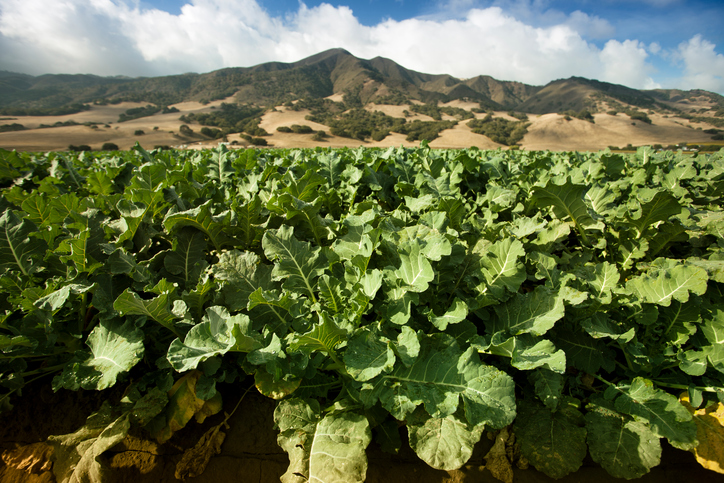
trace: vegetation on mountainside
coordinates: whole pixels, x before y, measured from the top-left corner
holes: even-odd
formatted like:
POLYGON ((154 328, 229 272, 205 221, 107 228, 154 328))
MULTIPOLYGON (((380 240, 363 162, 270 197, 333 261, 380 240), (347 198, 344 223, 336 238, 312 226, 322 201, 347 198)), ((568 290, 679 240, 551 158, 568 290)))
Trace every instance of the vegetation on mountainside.
POLYGON ((484 135, 497 143, 510 146, 516 144, 521 140, 527 132, 527 127, 531 124, 525 121, 512 121, 502 118, 494 118, 490 112, 484 119, 473 119, 466 124, 475 133, 484 135))

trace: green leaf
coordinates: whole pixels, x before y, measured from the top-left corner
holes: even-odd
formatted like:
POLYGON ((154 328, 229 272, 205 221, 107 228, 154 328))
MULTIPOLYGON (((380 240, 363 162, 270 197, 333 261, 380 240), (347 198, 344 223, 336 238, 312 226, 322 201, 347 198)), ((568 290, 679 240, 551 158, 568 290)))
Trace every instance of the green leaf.
POLYGON ((606 338, 610 338, 614 340, 620 340, 623 342, 630 342, 633 338, 635 334, 635 328, 631 328, 627 331, 623 333, 623 328, 608 316, 608 314, 602 312, 598 312, 593 314, 590 318, 581 321, 581 326, 589 335, 595 339, 606 338))
POLYGON ((323 320, 314 326, 314 328, 308 332, 297 337, 295 341, 290 344, 290 349, 295 350, 301 350, 308 352, 321 351, 331 355, 335 355, 335 347, 341 342, 347 339, 347 332, 336 325, 332 318, 325 313, 319 317, 323 320))
POLYGON ((265 254, 268 259, 276 262, 271 276, 275 281, 284 280, 283 285, 285 289, 307 295, 312 301, 316 301, 314 290, 316 280, 324 271, 325 260, 319 247, 312 250, 308 242, 300 242, 293 236, 293 228, 287 224, 276 230, 268 230, 261 241, 265 254))
POLYGON ((371 433, 367 419, 362 415, 351 412, 342 412, 332 413, 322 417, 318 403, 297 398, 280 401, 274 412, 274 422, 280 430, 277 440, 282 449, 288 453, 290 462, 287 472, 280 478, 283 483, 300 483, 309 481, 328 482, 364 482, 367 469, 367 461, 365 450, 371 440, 371 433))
POLYGON ((413 292, 423 292, 427 289, 429 284, 434 278, 434 272, 428 259, 421 253, 420 246, 416 241, 410 245, 409 250, 399 253, 401 263, 400 267, 394 274, 408 285, 407 289, 413 292))
POLYGON ((0 218, 0 271, 11 270, 18 270, 25 276, 29 276, 43 269, 42 262, 46 247, 44 242, 31 236, 38 231, 36 226, 30 221, 26 219, 20 219, 12 210, 6 210, 0 218))
POLYGON ((635 421, 617 412, 611 407, 611 403, 601 398, 595 398, 587 407, 586 421, 587 441, 591 457, 605 469, 612 477, 630 479, 639 478, 648 473, 650 469, 660 463, 661 447, 659 439, 644 423, 635 421))
POLYGON ((522 455, 538 470, 553 478, 558 479, 575 472, 580 468, 587 453, 585 421, 578 409, 578 400, 566 397, 562 403, 561 407, 555 412, 536 403, 525 400, 518 405, 518 414, 515 421, 515 428, 516 440, 520 443, 522 455))
POLYGON ((483 278, 478 286, 480 293, 485 296, 489 296, 498 301, 504 300, 506 289, 513 293, 517 292, 520 286, 526 279, 525 267, 519 259, 525 256, 525 251, 521 242, 512 238, 508 238, 487 246, 484 242, 476 244, 473 252, 481 257, 480 262, 483 278))
POLYGON ((199 279, 201 272, 207 265, 205 260, 207 244, 203 234, 199 231, 189 227, 181 229, 173 241, 173 250, 167 254, 164 260, 164 265, 167 270, 174 275, 180 275, 187 284, 193 284, 199 279))
POLYGON ((102 196, 108 196, 114 193, 114 188, 112 180, 104 171, 93 171, 88 173, 86 180, 89 191, 102 196))
POLYGON ((706 293, 708 277, 704 269, 689 265, 681 264, 669 259, 666 264, 654 268, 641 276, 630 279, 626 284, 626 288, 631 291, 645 302, 652 303, 668 307, 673 299, 683 303, 688 302, 690 293, 701 295, 706 293))
POLYGON ((589 243, 588 236, 586 232, 588 228, 598 228, 599 226, 591 216, 584 200, 584 196, 588 189, 586 186, 574 185, 568 180, 565 185, 556 185, 550 182, 543 188, 537 187, 533 189, 532 196, 535 201, 536 206, 541 208, 551 206, 556 217, 561 220, 565 220, 569 218, 575 226, 584 243, 589 243))
POLYGON ((503 328, 513 335, 528 333, 535 335, 542 335, 552 328, 564 315, 564 306, 562 298, 546 286, 537 286, 534 291, 524 294, 517 293, 509 302, 494 307, 499 320, 499 327, 503 328))
POLYGON ((186 226, 190 226, 204 233, 209 239, 218 251, 225 246, 233 244, 233 239, 225 233, 224 219, 226 215, 217 216, 213 216, 210 210, 212 203, 211 199, 199 207, 189 210, 168 215, 163 222, 164 227, 170 234, 178 229, 186 226))
POLYGON ((231 311, 239 311, 247 308, 250 295, 259 289, 269 290, 275 287, 271 279, 272 267, 261 263, 260 257, 253 252, 241 252, 236 250, 220 253, 219 262, 210 267, 211 273, 217 281, 223 282, 222 289, 226 305, 231 311))
POLYGON ((612 292, 618 285, 620 279, 620 275, 615 265, 611 264, 607 262, 603 262, 595 265, 591 279, 587 281, 594 291, 591 295, 597 298, 603 304, 609 304, 612 300, 612 292))
POLYGON ((615 399, 615 407, 618 411, 633 416, 636 420, 647 422, 653 433, 658 437, 666 437, 673 446, 685 450, 690 450, 696 447, 698 443, 696 439, 697 430, 690 413, 681 405, 676 397, 662 390, 653 388, 653 382, 637 376, 628 387, 619 387, 618 389, 622 394, 615 399))
POLYGON ((426 410, 432 417, 444 417, 455 414, 461 400, 464 405, 466 418, 472 426, 487 424, 495 428, 502 428, 514 419, 515 409, 512 378, 494 367, 482 364, 478 355, 472 348, 462 352, 453 338, 445 334, 436 334, 422 338, 420 352, 412 366, 397 365, 392 372, 383 374, 364 384, 362 388, 362 399, 368 407, 379 401, 397 420, 403 420, 420 404, 424 404, 426 410))
POLYGON ((441 331, 445 331, 449 323, 450 324, 455 324, 465 320, 468 314, 468 307, 466 303, 456 298, 453 302, 452 306, 443 316, 436 316, 431 311, 428 315, 431 323, 441 331))
POLYGON ((348 226, 348 230, 346 234, 335 241, 332 247, 337 255, 346 260, 351 260, 356 256, 361 256, 368 259, 371 256, 376 244, 374 243, 370 234, 372 227, 366 224, 348 226))
POLYGON ((214 356, 220 356, 230 351, 241 352, 251 352, 262 347, 261 334, 252 334, 250 318, 244 314, 231 316, 224 307, 214 306, 206 309, 206 315, 201 323, 196 325, 186 334, 183 343, 179 339, 175 339, 168 348, 167 358, 172 367, 178 372, 183 372, 194 369, 202 362, 214 356))
POLYGON ((605 344, 592 338, 586 334, 578 332, 566 331, 566 333, 557 333, 554 338, 558 347, 565 352, 568 364, 578 369, 590 374, 596 374, 602 366, 607 367, 612 363, 611 356, 605 344))
POLYGON ((88 390, 102 390, 113 386, 122 373, 127 372, 139 362, 144 354, 143 333, 140 329, 136 329, 131 321, 127 321, 123 324, 102 319, 88 336, 86 343, 90 349, 90 353, 82 359, 76 362, 72 361, 64 367, 62 374, 56 377, 53 382, 55 390, 62 387, 68 389, 76 390, 80 388, 88 390))
POLYGON ((543 368, 538 368, 529 375, 528 380, 534 384, 535 392, 539 399, 546 407, 552 411, 556 410, 562 395, 565 380, 562 374, 543 368))
POLYGON ((241 242, 242 246, 248 249, 258 246, 261 240, 263 230, 260 224, 264 221, 261 215, 262 207, 261 201, 258 196, 254 196, 254 198, 246 204, 239 206, 234 209, 237 217, 236 227, 237 231, 236 238, 241 242))
POLYGON ((422 411, 417 411, 406 420, 410 446, 420 458, 433 468, 440 470, 451 471, 461 468, 471 457, 475 445, 480 439, 482 432, 482 427, 472 427, 465 421, 454 414, 443 417, 430 417, 422 411))
POLYGON ((373 331, 366 327, 357 330, 349 340, 343 359, 345 363, 347 372, 356 380, 362 382, 370 380, 383 372, 388 372, 392 370, 396 359, 389 340, 381 337, 373 331))
POLYGON ((661 191, 656 193, 650 201, 641 206, 641 213, 639 217, 634 218, 627 212, 628 224, 634 227, 637 232, 637 238, 641 238, 647 229, 654 224, 660 221, 666 221, 671 217, 680 213, 682 208, 677 200, 670 193, 661 191))
POLYGON ((114 302, 113 308, 122 315, 141 315, 149 317, 175 333, 174 321, 177 317, 171 310, 171 303, 172 291, 168 290, 164 290, 161 294, 149 300, 144 300, 136 293, 127 288, 114 302))

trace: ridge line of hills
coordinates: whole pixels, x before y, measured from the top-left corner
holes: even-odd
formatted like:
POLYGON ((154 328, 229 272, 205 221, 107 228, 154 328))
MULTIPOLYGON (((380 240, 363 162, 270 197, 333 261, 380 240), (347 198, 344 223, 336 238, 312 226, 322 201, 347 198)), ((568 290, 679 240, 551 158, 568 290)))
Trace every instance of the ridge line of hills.
POLYGON ((543 86, 535 86, 513 81, 500 81, 484 74, 463 80, 446 74, 426 74, 404 68, 392 60, 380 57, 367 60, 358 58, 343 49, 332 49, 292 63, 270 62, 250 67, 226 68, 203 74, 191 73, 158 77, 103 77, 92 75, 49 74, 38 76, 0 71, 0 113, 7 115, 71 113, 81 111, 85 105, 124 102, 144 102, 164 106, 186 101, 199 101, 203 103, 235 96, 235 102, 269 107, 304 98, 318 99, 340 94, 353 95, 359 104, 400 104, 412 102, 433 103, 460 100, 479 103, 481 109, 513 111, 540 114, 587 110, 593 113, 608 109, 640 108, 656 112, 681 113, 718 118, 724 117, 724 96, 699 89, 686 91, 675 89, 638 90, 620 85, 577 77, 553 81, 543 86))

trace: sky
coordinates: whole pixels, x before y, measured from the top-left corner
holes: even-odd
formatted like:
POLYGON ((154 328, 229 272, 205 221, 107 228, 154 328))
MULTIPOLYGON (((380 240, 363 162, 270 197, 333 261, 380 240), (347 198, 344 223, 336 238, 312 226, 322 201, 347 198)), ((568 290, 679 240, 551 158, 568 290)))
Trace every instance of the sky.
POLYGON ((724 2, 717 0, 351 0, 343 1, 283 0, 0 0, 0 70, 36 75, 54 73, 138 76, 170 75, 191 72, 203 73, 226 67, 247 67, 270 61, 293 62, 328 49, 341 47, 360 58, 388 57, 406 68, 433 74, 449 74, 461 79, 486 74, 498 79, 542 86, 553 80, 578 76, 644 89, 663 88, 704 89, 724 95, 724 2))

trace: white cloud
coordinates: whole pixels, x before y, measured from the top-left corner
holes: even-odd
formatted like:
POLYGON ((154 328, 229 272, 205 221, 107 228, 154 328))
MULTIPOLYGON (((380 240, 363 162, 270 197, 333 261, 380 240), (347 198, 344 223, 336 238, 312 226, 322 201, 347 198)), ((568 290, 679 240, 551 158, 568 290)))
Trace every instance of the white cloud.
POLYGON ((648 54, 645 45, 635 40, 628 40, 621 42, 614 40, 609 40, 604 47, 600 55, 604 68, 600 80, 636 87, 651 89, 660 87, 648 74, 654 70, 646 61, 648 54))
POLYGON ((681 43, 673 54, 673 59, 684 64, 684 74, 678 81, 678 87, 685 89, 697 88, 724 93, 724 55, 715 52, 716 45, 704 39, 699 34, 689 40, 681 43))
MULTIPOLYGON (((428 16, 399 21, 389 19, 373 26, 362 25, 349 8, 324 4, 311 8, 300 2, 299 9, 282 17, 273 17, 255 0, 190 0, 177 15, 154 9, 142 9, 132 0, 0 0, 0 68, 37 74, 49 72, 84 72, 105 75, 159 75, 192 71, 203 72, 231 66, 249 66, 270 61, 292 62, 330 48, 341 47, 362 58, 388 57, 408 68, 430 73, 448 73, 462 78, 484 74, 503 80, 515 80, 537 85, 576 75, 643 88, 655 86, 645 44, 637 40, 609 41, 600 49, 587 38, 607 38, 614 32, 606 20, 579 12, 569 15, 553 12, 544 25, 532 23, 499 7, 471 8, 473 0, 451 0, 461 13, 453 18, 428 16)), ((706 40, 696 38, 679 48, 689 76, 711 80, 712 71, 698 66, 697 56, 722 58, 706 40)), ((540 3, 521 0, 518 7, 531 11, 545 8, 540 3)), ((647 52, 656 53, 656 46, 650 45, 647 52)))

